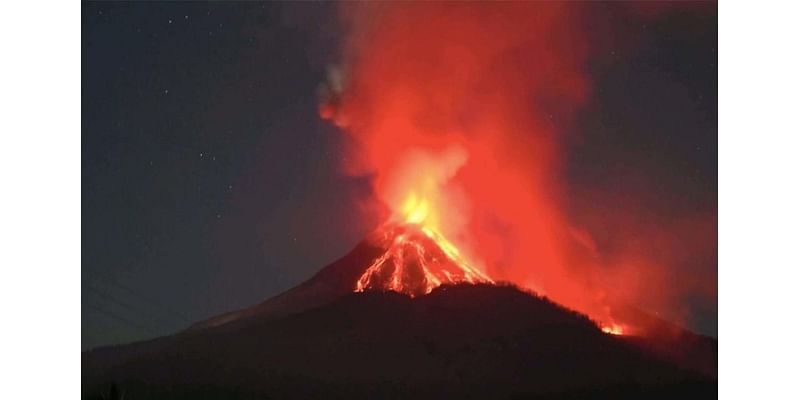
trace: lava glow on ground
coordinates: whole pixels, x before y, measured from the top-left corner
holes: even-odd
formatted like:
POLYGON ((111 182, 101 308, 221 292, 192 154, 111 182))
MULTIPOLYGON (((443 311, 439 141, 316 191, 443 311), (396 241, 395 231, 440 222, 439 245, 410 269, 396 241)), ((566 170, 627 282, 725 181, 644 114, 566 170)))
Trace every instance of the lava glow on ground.
POLYGON ((613 335, 622 335, 624 334, 624 330, 622 326, 617 324, 612 324, 610 325, 605 325, 601 326, 601 330, 605 333, 613 335))

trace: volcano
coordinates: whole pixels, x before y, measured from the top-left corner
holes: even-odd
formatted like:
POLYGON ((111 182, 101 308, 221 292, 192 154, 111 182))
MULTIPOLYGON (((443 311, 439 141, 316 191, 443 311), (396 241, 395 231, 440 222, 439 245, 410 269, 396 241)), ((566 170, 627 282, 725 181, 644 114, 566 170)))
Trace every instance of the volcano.
POLYGON ((270 317, 286 315, 322 305, 352 292, 377 291, 381 292, 390 291, 406 294, 413 297, 430 293, 435 288, 442 285, 488 283, 495 282, 478 269, 471 266, 460 256, 459 252, 451 243, 435 230, 416 223, 402 223, 390 222, 373 232, 347 255, 325 268, 305 283, 253 307, 219 316, 196 324, 192 329, 217 326, 253 316, 270 317))
POLYGON ((506 284, 499 284, 463 259, 455 248, 438 232, 413 223, 389 223, 376 231, 341 259, 324 268, 303 284, 254 306, 202 321, 179 333, 147 341, 92 350, 82 353, 82 389, 84 398, 107 398, 109 392, 124 393, 126 398, 558 398, 614 397, 623 398, 691 396, 716 397, 716 341, 686 332, 664 338, 629 337, 606 334, 587 317, 558 305, 543 297, 506 284))

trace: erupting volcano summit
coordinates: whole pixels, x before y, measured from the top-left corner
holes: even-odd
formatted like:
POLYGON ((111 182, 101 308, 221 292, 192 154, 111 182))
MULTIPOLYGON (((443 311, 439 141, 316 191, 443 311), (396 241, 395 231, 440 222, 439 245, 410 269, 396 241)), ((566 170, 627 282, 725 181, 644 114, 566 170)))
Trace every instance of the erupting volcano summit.
POLYGON ((457 249, 440 234, 430 228, 415 224, 403 224, 401 225, 387 225, 384 231, 381 246, 387 250, 371 264, 358 280, 355 291, 360 292, 366 290, 390 290, 414 296, 430 293, 434 288, 444 284, 469 283, 494 283, 491 279, 479 270, 471 266, 461 258, 457 249))

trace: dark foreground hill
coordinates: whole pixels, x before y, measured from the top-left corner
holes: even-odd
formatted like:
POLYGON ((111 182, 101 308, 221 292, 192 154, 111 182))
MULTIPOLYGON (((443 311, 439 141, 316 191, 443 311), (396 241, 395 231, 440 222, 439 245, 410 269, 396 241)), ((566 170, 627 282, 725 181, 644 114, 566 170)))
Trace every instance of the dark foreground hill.
MULTIPOLYGON (((430 294, 413 299, 393 292, 352 293, 324 305, 287 315, 240 318, 224 324, 195 329, 151 341, 94 350, 82 354, 82 389, 84 398, 98 398, 112 390, 125 394, 125 399, 199 399, 402 398, 716 398, 716 378, 650 349, 659 347, 642 339, 632 339, 604 334, 588 319, 543 299, 508 286, 460 285, 439 287, 430 294)), ((716 346, 713 342, 713 359, 703 361, 716 367, 716 346)))

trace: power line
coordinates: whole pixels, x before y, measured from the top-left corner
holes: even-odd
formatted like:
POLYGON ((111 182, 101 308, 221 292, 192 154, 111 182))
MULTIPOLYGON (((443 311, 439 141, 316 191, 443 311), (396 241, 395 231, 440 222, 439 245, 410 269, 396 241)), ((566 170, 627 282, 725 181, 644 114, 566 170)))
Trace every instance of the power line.
POLYGON ((140 324, 120 315, 115 313, 112 311, 93 305, 89 303, 83 303, 81 307, 87 307, 101 314, 127 326, 127 327, 131 327, 145 333, 152 335, 155 333, 150 329, 141 325, 140 324))
POLYGON ((147 303, 161 311, 171 314, 175 317, 179 318, 182 323, 188 324, 190 320, 183 314, 169 307, 158 301, 141 294, 127 286, 120 283, 113 277, 107 273, 91 267, 84 267, 101 277, 106 281, 129 293, 129 294, 143 302, 147 303))
POLYGON ((141 333, 135 334, 127 330, 123 331, 119 329, 120 323, 124 324, 126 328, 132 326, 128 323, 120 320, 104 311, 100 311, 96 306, 89 306, 93 312, 89 313, 97 315, 100 317, 92 316, 82 321, 82 330, 81 328, 82 343, 88 340, 89 346, 82 346, 83 350, 94 348, 101 346, 110 344, 127 342, 141 335, 141 333))
POLYGON ((173 320, 168 320, 163 317, 159 317, 158 315, 152 314, 125 301, 121 300, 110 294, 102 292, 90 284, 83 287, 102 298, 107 303, 114 303, 140 316, 144 316, 148 321, 152 321, 155 323, 150 326, 157 325, 156 320, 163 322, 173 322, 173 320), (155 318, 151 317, 155 316, 155 318))

